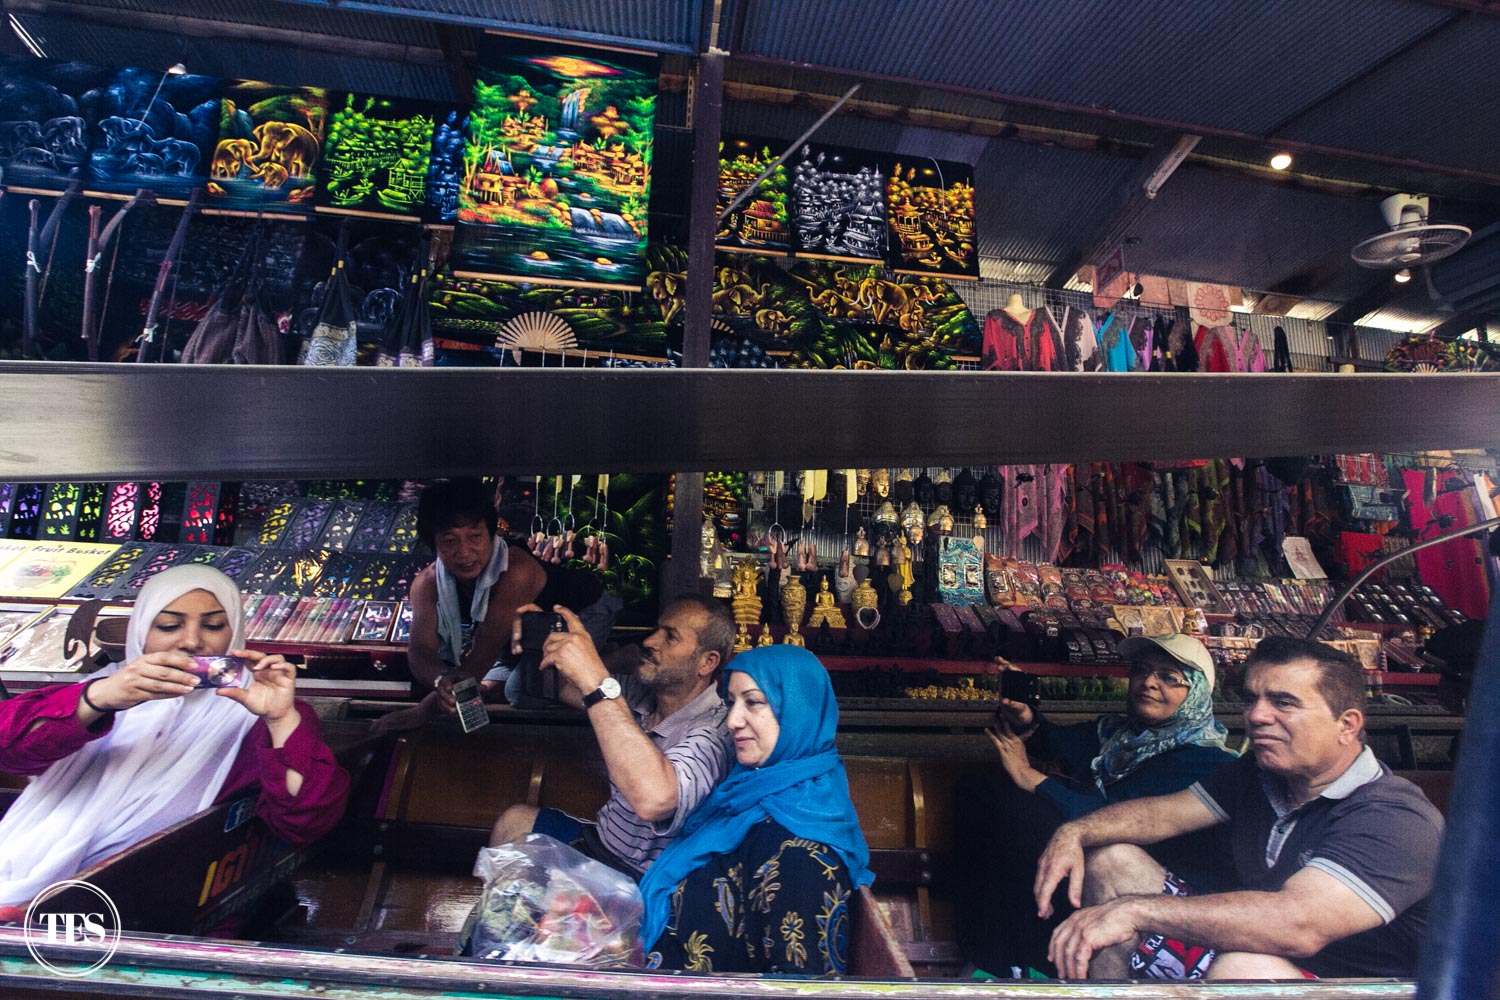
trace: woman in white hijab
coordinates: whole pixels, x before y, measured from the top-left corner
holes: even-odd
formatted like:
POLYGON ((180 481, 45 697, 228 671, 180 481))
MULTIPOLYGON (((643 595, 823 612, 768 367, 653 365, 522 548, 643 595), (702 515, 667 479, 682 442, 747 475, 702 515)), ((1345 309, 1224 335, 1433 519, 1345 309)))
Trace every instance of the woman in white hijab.
POLYGON ((257 813, 278 835, 301 845, 324 835, 341 817, 349 779, 320 738, 312 707, 294 699, 295 671, 284 659, 243 648, 239 589, 226 575, 206 566, 180 566, 160 572, 141 589, 128 625, 125 661, 79 683, 43 688, 0 703, 0 772, 38 775, 0 820, 0 905, 22 905, 51 883, 69 877, 216 802, 259 786, 257 813), (191 657, 226 654, 250 660, 253 680, 246 688, 199 689, 191 657))

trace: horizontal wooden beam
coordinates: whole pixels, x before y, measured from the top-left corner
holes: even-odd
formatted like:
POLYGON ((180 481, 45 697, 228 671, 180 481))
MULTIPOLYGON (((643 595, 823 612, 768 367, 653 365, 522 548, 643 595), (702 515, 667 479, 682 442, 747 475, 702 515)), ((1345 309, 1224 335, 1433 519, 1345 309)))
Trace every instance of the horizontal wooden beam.
POLYGON ((396 477, 497 473, 742 470, 1149 459, 1500 447, 1500 375, 1272 374, 1243 375, 554 369, 375 369, 0 362, 0 481, 396 477))

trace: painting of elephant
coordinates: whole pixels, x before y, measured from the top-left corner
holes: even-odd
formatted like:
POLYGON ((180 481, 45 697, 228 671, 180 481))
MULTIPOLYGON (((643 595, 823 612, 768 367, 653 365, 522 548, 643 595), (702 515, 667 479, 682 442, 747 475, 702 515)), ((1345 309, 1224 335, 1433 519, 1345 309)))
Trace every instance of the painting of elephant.
POLYGON ((255 126, 253 133, 259 149, 252 159, 257 165, 270 163, 280 167, 288 178, 308 177, 318 158, 320 147, 317 137, 306 128, 290 122, 272 121, 255 126))
POLYGON ((210 166, 209 198, 221 206, 242 209, 294 209, 299 212, 309 212, 316 183, 316 168, 321 158, 327 107, 327 92, 310 88, 283 87, 250 81, 237 81, 228 85, 220 95, 219 137, 210 166))

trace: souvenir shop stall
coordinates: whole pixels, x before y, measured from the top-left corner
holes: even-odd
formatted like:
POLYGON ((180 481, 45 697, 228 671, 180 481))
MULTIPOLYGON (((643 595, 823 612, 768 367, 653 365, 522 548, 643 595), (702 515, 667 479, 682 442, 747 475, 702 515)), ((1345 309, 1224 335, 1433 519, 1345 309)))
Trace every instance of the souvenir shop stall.
MULTIPOLYGON (((1365 667, 1368 743, 1445 809, 1473 671, 1456 637, 1485 618, 1500 580, 1500 348, 1491 341, 1500 167, 1480 169, 1490 151, 1327 134, 1326 118, 1370 134, 1388 64, 1338 53, 1272 88, 1236 44, 1233 100, 1160 76, 1184 105, 1116 79, 1107 103, 1082 82, 1001 77, 1036 56, 933 7, 655 1, 611 9, 527 7, 532 24, 456 14, 442 2, 263 5, 247 13, 112 10, 109 1, 24 0, 7 17, 33 58, 0 57, 0 697, 85 675, 122 654, 131 600, 164 568, 199 564, 223 570, 241 589, 247 645, 287 657, 354 784, 346 820, 324 844, 293 851, 224 802, 108 861, 97 875, 125 898, 126 958, 102 973, 134 989, 312 989, 315 975, 351 989, 473 990, 450 957, 475 890, 468 863, 507 804, 593 810, 608 790, 596 740, 576 712, 496 703, 394 735, 385 725, 428 694, 407 669, 411 580, 434 558, 416 532, 416 497, 434 479, 472 475, 493 489, 503 535, 547 563, 589 571, 623 604, 611 641, 638 641, 674 593, 713 594, 733 611, 737 653, 776 643, 809 648, 828 670, 839 705, 838 742, 880 883, 850 902, 850 974, 896 979, 958 975, 953 807, 959 776, 995 766, 987 728, 1016 665, 1049 720, 1089 721, 1120 706, 1125 638, 1182 631, 1200 638, 1217 664, 1214 713, 1240 745, 1240 666, 1263 637, 1311 636, 1350 652, 1365 667), (243 917, 274 946, 201 942, 226 916, 243 917), (42 46, 28 30, 45 22, 97 44, 42 46), (1300 169, 1260 162, 1284 132, 1300 169), (986 72, 951 78, 976 40, 986 72), (1415 268, 1426 300, 1389 291, 1415 268), (181 57, 141 44, 162 28, 181 57)), ((476 967, 479 992, 763 995, 807 984, 634 979, 502 963, 476 967)), ((1178 65, 1190 31, 1166 54, 1102 11, 1057 35, 1085 39, 1075 65, 1178 65)), ((1395 60, 1433 50, 1448 24, 1490 24, 1473 5, 1381 3, 1395 60)), ((1 980, 37 982, 11 935, 0 927, 1 980)), ((1201 8, 1215 33, 1245 35, 1249 8, 1201 8)), ((1424 73, 1455 95, 1483 91, 1427 62, 1424 73)), ((1313 24, 1266 25, 1265 36, 1314 37, 1313 24)))
MULTIPOLYGON (((1454 414, 1467 439, 1430 428, 1364 438, 1389 452, 1342 453, 1356 438, 1320 433, 1321 449, 1286 423, 1230 429, 1215 446, 1185 417, 1162 450, 1068 434, 1044 449, 1019 428, 954 451, 942 445, 962 411, 913 407, 915 373, 999 372, 1078 380, 1026 383, 1032 425, 1090 426, 1136 420, 1166 379, 1186 399, 1202 375, 1320 373, 1352 360, 1396 372, 1482 373, 1500 365, 1487 342, 1345 333, 1306 319, 1247 311, 1239 287, 1087 267, 1088 291, 981 280, 974 164, 836 143, 723 131, 714 178, 706 355, 709 368, 884 374, 841 409, 821 382, 805 402, 858 416, 862 426, 836 432, 821 411, 765 448, 741 448, 746 434, 793 392, 725 394, 744 403, 700 420, 715 444, 695 465, 661 449, 594 449, 594 462, 552 437, 573 438, 674 397, 671 389, 622 390, 625 410, 598 402, 563 410, 537 392, 528 437, 554 442, 534 460, 459 464, 494 481, 507 531, 546 559, 590 565, 626 603, 621 636, 650 623, 665 575, 733 601, 741 643, 805 642, 833 669, 841 696, 884 709, 994 700, 997 655, 1036 669, 1048 700, 1104 701, 1118 693, 1120 636, 1174 629, 1207 636, 1232 700, 1235 662, 1264 634, 1308 631, 1341 582, 1401 548, 1494 516, 1494 463, 1488 452, 1428 453, 1422 447, 1493 443, 1454 414), (861 459, 840 469, 830 433, 854 440, 861 459), (784 445, 820 427, 798 461, 784 445), (898 418, 893 433, 875 431, 877 410, 898 418), (677 473, 688 477, 687 506, 677 508, 677 473)), ((211 393, 201 366, 273 365, 304 373, 422 367, 428 380, 492 369, 574 369, 597 396, 602 371, 679 369, 689 350, 689 243, 677 203, 692 162, 661 122, 660 61, 650 56, 486 35, 476 51, 471 101, 450 103, 189 74, 31 60, 5 62, 5 117, 19 123, 4 151, 0 228, 16 251, 0 268, 17 308, 2 322, 7 352, 33 362, 120 361, 177 392, 211 393)), ((151 574, 176 563, 214 564, 241 583, 251 641, 307 660, 310 691, 399 699, 411 693, 404 661, 407 583, 428 560, 413 526, 418 464, 444 475, 460 469, 407 451, 407 465, 359 457, 354 479, 328 479, 351 461, 316 442, 368 401, 340 388, 340 405, 274 439, 264 417, 236 407, 207 419, 239 438, 261 427, 260 461, 137 462, 129 474, 97 456, 54 478, 19 466, 0 483, 0 678, 18 688, 89 669, 95 643, 151 574)), ((1425 710, 1437 665, 1421 652, 1434 632, 1483 614, 1494 571, 1481 537, 1393 562, 1338 608, 1323 637, 1356 652, 1393 706, 1425 710)), ((432 381, 361 431, 473 425, 469 411, 442 422, 429 411, 453 382, 432 381)), ((1024 406, 996 381, 978 392, 969 434, 1024 406)), ((1270 397, 1321 391, 1265 382, 1270 397)), ((250 381, 226 377, 219 399, 232 399, 250 381)), ((296 397, 309 382, 258 382, 296 397)))

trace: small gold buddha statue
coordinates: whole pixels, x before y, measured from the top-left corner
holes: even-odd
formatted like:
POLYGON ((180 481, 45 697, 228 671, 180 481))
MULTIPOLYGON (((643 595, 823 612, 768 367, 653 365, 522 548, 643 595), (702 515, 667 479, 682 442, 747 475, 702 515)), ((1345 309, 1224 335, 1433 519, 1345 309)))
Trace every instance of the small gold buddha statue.
POLYGON ((744 652, 753 648, 748 629, 748 625, 744 622, 739 622, 737 632, 733 648, 734 653, 744 652))
POLYGON ((816 594, 813 612, 807 623, 809 629, 818 627, 826 622, 830 628, 847 628, 842 612, 837 605, 834 594, 830 591, 828 578, 825 576, 821 578, 820 591, 816 594))
POLYGON ((736 563, 734 569, 734 596, 731 603, 735 623, 748 625, 759 622, 762 611, 762 602, 757 593, 759 578, 759 571, 753 559, 746 558, 736 563))
POLYGON ((764 647, 772 645, 774 641, 770 624, 768 623, 762 626, 756 645, 758 647, 764 647))
POLYGON ((783 644, 799 647, 805 647, 805 641, 801 635, 799 630, 799 626, 796 620, 789 620, 787 632, 783 639, 783 644))
POLYGON ((797 573, 788 573, 788 582, 781 588, 780 595, 785 623, 789 625, 800 625, 803 619, 807 602, 807 593, 797 573))

